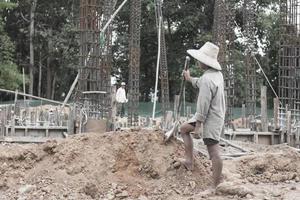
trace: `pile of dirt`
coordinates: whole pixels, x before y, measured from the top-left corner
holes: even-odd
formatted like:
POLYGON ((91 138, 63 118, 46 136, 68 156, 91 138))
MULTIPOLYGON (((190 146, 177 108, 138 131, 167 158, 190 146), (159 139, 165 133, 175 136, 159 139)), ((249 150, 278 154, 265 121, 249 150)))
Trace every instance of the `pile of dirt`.
POLYGON ((168 145, 162 144, 162 133, 148 130, 132 131, 113 132, 102 134, 93 133, 74 136, 64 140, 55 140, 39 145, 29 145, 1 144, 0 149, 0 199, 115 199, 182 199, 205 190, 211 183, 211 170, 210 161, 198 155, 196 157, 195 168, 194 172, 189 172, 175 160, 179 157, 183 157, 183 145, 172 140, 168 145))
POLYGON ((287 182, 292 181, 299 182, 300 174, 300 154, 287 147, 281 147, 277 150, 275 146, 264 149, 265 152, 257 153, 247 156, 241 158, 238 164, 238 168, 242 177, 246 179, 252 183, 257 183, 261 182, 266 183, 273 182, 271 183, 287 182))

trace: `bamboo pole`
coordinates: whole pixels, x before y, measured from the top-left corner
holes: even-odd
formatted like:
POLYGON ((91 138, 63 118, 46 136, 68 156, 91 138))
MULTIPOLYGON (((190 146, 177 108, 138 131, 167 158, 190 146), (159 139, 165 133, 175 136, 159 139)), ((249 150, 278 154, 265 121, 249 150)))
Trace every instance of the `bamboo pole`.
MULTIPOLYGON (((35 96, 33 95, 22 93, 18 92, 18 95, 24 96, 32 98, 41 100, 57 104, 64 104, 61 102, 57 101, 44 98, 35 96)), ((0 92, 3 92, 15 94, 17 92, 13 91, 4 89, 0 89, 0 92)), ((69 106, 69 104, 65 104, 68 106, 69 106)))

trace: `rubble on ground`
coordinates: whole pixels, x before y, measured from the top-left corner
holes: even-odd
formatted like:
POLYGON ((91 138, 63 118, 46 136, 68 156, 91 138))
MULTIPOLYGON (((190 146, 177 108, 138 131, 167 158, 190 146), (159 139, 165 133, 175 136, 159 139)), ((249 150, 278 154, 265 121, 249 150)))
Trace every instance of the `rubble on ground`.
POLYGON ((91 199, 110 200, 115 199, 162 200, 223 199, 271 199, 276 196, 281 198, 292 199, 294 195, 299 193, 299 169, 300 159, 299 154, 286 147, 266 147, 258 153, 253 152, 246 156, 232 160, 224 161, 224 183, 220 184, 215 193, 211 193, 210 187, 212 183, 211 161, 200 154, 195 155, 195 168, 193 172, 187 171, 177 159, 183 157, 184 151, 183 144, 175 140, 171 140, 168 144, 163 144, 163 133, 158 130, 129 129, 125 131, 110 132, 101 134, 95 133, 77 134, 66 139, 56 140, 50 140, 43 144, 11 144, 1 143, 0 148, 0 199, 55 199, 86 200, 91 199), (267 188, 269 183, 276 183, 277 190, 271 191, 267 188), (259 185, 259 191, 255 185, 259 185))
POLYGON ((99 134, 95 133, 74 136, 65 140, 53 140, 41 145, 18 145, 12 144, 2 145, 0 154, 1 190, 6 193, 8 197, 31 199, 37 199, 41 198, 48 199, 117 199, 132 198, 136 199, 146 197, 152 199, 175 199, 179 196, 187 196, 201 191, 208 187, 211 182, 210 178, 211 174, 209 160, 203 157, 197 157, 194 172, 189 172, 176 161, 178 157, 183 157, 183 145, 173 141, 167 145, 163 144, 163 137, 161 132, 141 131, 121 131, 114 133, 99 134))
POLYGON ((255 154, 243 157, 240 160, 239 166, 239 170, 241 173, 243 178, 247 179, 249 182, 254 183, 262 182, 266 183, 271 182, 275 183, 282 182, 288 182, 290 181, 295 182, 299 182, 300 174, 300 154, 297 152, 289 148, 281 149, 282 150, 273 151, 266 149, 265 152, 259 153, 255 153, 255 154))

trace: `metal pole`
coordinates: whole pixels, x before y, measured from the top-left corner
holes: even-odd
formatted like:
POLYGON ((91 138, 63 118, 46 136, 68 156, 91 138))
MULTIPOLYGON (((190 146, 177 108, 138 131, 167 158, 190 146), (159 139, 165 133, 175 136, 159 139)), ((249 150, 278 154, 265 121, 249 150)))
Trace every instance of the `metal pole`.
MULTIPOLYGON (((25 82, 25 73, 24 68, 23 66, 22 71, 23 85, 23 93, 25 94, 26 93, 25 82)), ((25 102, 26 98, 24 95, 24 104, 25 106, 25 102)))
POLYGON ((161 27, 162 19, 160 16, 159 20, 158 37, 158 51, 157 60, 156 75, 155 88, 154 101, 152 117, 152 122, 155 118, 155 113, 157 97, 157 93, 158 81, 159 71, 160 59, 161 41, 161 27))

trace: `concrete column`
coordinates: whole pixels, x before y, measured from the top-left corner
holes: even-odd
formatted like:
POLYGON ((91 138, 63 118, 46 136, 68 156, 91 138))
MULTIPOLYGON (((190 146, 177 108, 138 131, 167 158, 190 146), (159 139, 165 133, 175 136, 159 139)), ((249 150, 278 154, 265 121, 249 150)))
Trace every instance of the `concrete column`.
POLYGON ((290 146, 292 142, 291 135, 291 111, 287 111, 286 117, 286 121, 287 135, 287 142, 290 146))
POLYGON ((278 98, 274 98, 274 128, 275 130, 279 130, 280 126, 279 128, 279 100, 278 98))
POLYGON ((261 120, 262 132, 267 132, 268 130, 268 124, 267 107, 267 90, 266 86, 261 86, 261 120))
POLYGON ((110 115, 110 120, 112 121, 108 122, 111 124, 108 126, 111 131, 115 131, 117 127, 116 122, 117 109, 116 94, 116 87, 115 85, 111 87, 111 107, 112 109, 110 115))
POLYGON ((179 109, 178 109, 180 97, 179 95, 175 95, 174 102, 174 116, 175 120, 179 119, 180 113, 179 109))
POLYGON ((171 111, 166 111, 165 121, 164 126, 163 125, 165 131, 167 131, 171 129, 173 122, 173 112, 171 111))
POLYGON ((189 118, 190 118, 191 114, 191 106, 187 106, 187 113, 186 117, 189 118))
POLYGON ((245 104, 242 104, 242 127, 245 128, 247 127, 246 123, 247 125, 246 120, 246 113, 245 104))

